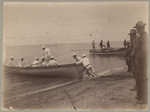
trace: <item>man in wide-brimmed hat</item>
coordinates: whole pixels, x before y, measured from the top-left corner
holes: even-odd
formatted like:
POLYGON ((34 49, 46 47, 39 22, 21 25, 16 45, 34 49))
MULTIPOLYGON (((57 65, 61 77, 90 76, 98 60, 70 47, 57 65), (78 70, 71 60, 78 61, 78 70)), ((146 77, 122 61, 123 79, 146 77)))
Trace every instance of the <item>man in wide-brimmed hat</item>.
POLYGON ((129 34, 127 35, 130 35, 131 47, 131 49, 129 50, 131 50, 129 55, 130 57, 131 73, 132 71, 133 76, 135 79, 135 86, 130 90, 132 91, 136 91, 137 87, 136 88, 137 79, 136 70, 137 66, 135 62, 136 54, 136 49, 138 45, 138 40, 137 42, 138 36, 136 30, 137 29, 131 29, 129 34))
POLYGON ((137 97, 136 97, 138 101, 138 103, 147 104, 148 102, 148 84, 147 86, 148 82, 147 69, 147 60, 148 62, 147 57, 148 59, 147 54, 148 56, 147 51, 148 53, 147 48, 147 33, 145 31, 145 26, 146 24, 141 21, 138 21, 134 27, 134 29, 135 27, 139 36, 138 40, 139 44, 138 42, 137 53, 136 52, 137 56, 136 58, 137 66, 137 81, 138 79, 137 84, 137 97))
POLYGON ((9 62, 8 61, 7 66, 15 67, 14 60, 13 56, 11 56, 9 62))
POLYGON ((17 66, 22 67, 27 67, 27 62, 23 59, 25 58, 21 57, 19 63, 19 65, 17 66))

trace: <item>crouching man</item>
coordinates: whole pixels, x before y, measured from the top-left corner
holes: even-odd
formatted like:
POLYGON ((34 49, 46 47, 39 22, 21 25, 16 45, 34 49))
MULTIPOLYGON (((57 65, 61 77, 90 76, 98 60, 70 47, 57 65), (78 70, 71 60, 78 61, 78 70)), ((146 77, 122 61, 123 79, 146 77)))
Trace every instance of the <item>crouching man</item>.
POLYGON ((89 58, 88 59, 84 53, 82 56, 82 59, 80 61, 76 62, 76 65, 78 65, 82 64, 84 66, 86 73, 89 77, 91 75, 94 76, 92 77, 97 76, 93 67, 91 64, 91 62, 89 58))

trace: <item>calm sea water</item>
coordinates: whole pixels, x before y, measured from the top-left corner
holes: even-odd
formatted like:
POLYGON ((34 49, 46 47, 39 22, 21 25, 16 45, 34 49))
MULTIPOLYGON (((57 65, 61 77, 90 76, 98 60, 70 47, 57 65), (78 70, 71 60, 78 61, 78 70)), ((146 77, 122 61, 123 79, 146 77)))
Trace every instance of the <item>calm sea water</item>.
MULTIPOLYGON (((91 59, 92 63, 92 64, 96 70, 97 71, 105 70, 107 69, 111 69, 114 67, 121 67, 125 65, 125 61, 124 57, 108 56, 93 56, 89 54, 89 50, 91 49, 91 43, 75 43, 73 44, 62 44, 44 45, 47 47, 51 49, 52 50, 52 54, 58 62, 60 64, 64 64, 71 63, 75 62, 75 61, 72 56, 75 52, 78 56, 80 56, 81 58, 82 54, 85 54, 91 59)), ((29 65, 32 64, 33 61, 35 57, 37 57, 41 58, 43 54, 43 52, 41 48, 42 45, 27 45, 23 46, 7 46, 4 50, 4 56, 5 54, 3 61, 4 66, 8 61, 10 56, 13 56, 15 59, 15 63, 17 66, 20 58, 20 57, 24 57, 27 62, 29 65)), ((111 43, 111 47, 123 47, 122 42, 118 41, 119 42, 113 42, 111 43)), ((96 47, 98 48, 99 43, 96 43, 96 47)))
MULTIPOLYGON (((24 97, 28 95, 34 94, 39 92, 42 91, 47 91, 57 87, 62 86, 75 81, 75 79, 59 78, 42 77, 28 76, 23 76, 12 74, 2 74, 4 75, 3 80, 3 93, 4 107, 8 109, 10 105, 14 108, 15 108, 21 107, 21 104, 15 105, 17 98, 20 98, 21 103, 22 102, 24 97)), ((52 51, 53 56, 55 57, 59 64, 64 64, 71 63, 75 62, 75 61, 72 56, 75 52, 78 56, 80 56, 81 58, 82 54, 87 54, 87 56, 91 59, 93 67, 94 67, 97 72, 102 72, 109 69, 117 68, 125 66, 125 59, 124 57, 110 56, 102 56, 94 55, 94 56, 89 54, 89 50, 91 49, 91 43, 78 44, 80 43, 76 44, 64 44, 44 45, 47 47, 51 49, 52 51)), ((34 58, 37 57, 41 58, 43 53, 42 48, 41 50, 41 45, 29 45, 27 46, 11 46, 4 48, 3 64, 5 65, 9 59, 10 56, 13 56, 15 59, 15 63, 17 66, 20 59, 20 57, 24 57, 25 59, 29 65, 33 62, 34 58)), ((113 47, 122 47, 122 42, 115 42, 111 43, 112 48, 113 47)), ((29 107, 28 103, 24 101, 24 105, 28 105, 26 106, 29 107)), ((96 47, 98 47, 98 43, 96 43, 96 47)))

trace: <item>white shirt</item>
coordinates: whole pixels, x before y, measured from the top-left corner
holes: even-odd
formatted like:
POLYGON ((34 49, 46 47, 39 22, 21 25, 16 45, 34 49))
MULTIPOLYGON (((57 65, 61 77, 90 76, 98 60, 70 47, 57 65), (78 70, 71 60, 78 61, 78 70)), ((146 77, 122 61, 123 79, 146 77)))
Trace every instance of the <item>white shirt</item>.
POLYGON ((7 64, 7 66, 15 67, 14 61, 10 60, 7 64))
POLYGON ((19 63, 19 67, 26 67, 27 65, 28 64, 24 61, 20 61, 19 63))
POLYGON ((51 54, 52 54, 50 49, 46 48, 45 48, 44 52, 44 56, 47 57, 47 56, 51 56, 51 54))
POLYGON ((54 66, 59 65, 57 64, 59 63, 54 60, 50 60, 48 64, 50 66, 54 66))
POLYGON ((36 67, 40 65, 40 61, 37 60, 33 61, 32 66, 32 67, 36 67))
POLYGON ((83 58, 79 61, 75 63, 78 65, 82 63, 85 68, 86 66, 91 64, 91 62, 89 58, 85 57, 83 58))
POLYGON ((42 62, 41 65, 43 66, 47 66, 47 62, 42 62))

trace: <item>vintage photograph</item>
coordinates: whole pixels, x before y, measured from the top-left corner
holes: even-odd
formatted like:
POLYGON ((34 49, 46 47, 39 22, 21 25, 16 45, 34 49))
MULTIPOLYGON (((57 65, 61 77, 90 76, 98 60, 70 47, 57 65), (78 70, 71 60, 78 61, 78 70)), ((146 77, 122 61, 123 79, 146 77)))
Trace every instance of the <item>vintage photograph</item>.
POLYGON ((143 1, 133 2, 128 2, 4 2, 3 17, 3 49, 2 72, 2 109, 5 110, 78 110, 76 111, 85 110, 133 110, 135 111, 148 110, 148 30, 149 26, 148 19, 148 1, 143 1))

